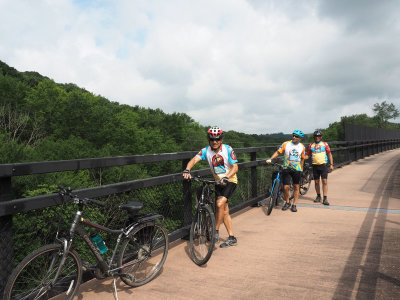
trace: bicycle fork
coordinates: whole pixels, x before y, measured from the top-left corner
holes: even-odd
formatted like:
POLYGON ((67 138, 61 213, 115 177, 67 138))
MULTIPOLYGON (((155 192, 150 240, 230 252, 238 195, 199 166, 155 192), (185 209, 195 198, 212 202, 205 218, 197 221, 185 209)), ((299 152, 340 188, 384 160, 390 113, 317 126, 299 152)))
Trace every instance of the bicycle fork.
POLYGON ((203 230, 202 226, 201 226, 203 222, 202 221, 202 214, 200 212, 203 210, 200 206, 199 213, 197 215, 197 220, 195 224, 195 229, 194 227, 195 233, 197 230, 198 235, 202 236, 201 235, 203 234, 202 230, 203 230))
MULTIPOLYGON (((60 241, 62 245, 62 255, 60 263, 55 276, 48 288, 49 291, 55 284, 56 284, 57 280, 60 275, 72 245, 75 230, 81 216, 82 212, 78 211, 76 214, 73 222, 70 229, 70 241, 68 242, 66 238, 61 238, 60 241)), ((74 280, 72 280, 67 290, 66 295, 68 295, 71 293, 73 285, 74 285, 74 280)), ((50 269, 53 264, 54 264, 55 260, 54 259, 50 266, 50 269)))

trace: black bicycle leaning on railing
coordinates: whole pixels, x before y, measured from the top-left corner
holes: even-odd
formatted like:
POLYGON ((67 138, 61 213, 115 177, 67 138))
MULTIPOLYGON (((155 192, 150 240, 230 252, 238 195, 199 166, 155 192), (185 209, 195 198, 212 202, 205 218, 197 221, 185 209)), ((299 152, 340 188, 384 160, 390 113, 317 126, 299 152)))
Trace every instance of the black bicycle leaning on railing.
POLYGON ((190 236, 189 247, 192 260, 198 265, 204 265, 210 258, 214 249, 216 227, 215 212, 216 207, 213 195, 214 191, 212 187, 217 182, 214 180, 205 179, 198 177, 194 177, 191 179, 202 183, 201 189, 196 194, 196 212, 193 219, 190 230, 190 236))
POLYGON ((310 187, 311 183, 313 179, 312 166, 308 163, 304 163, 303 170, 301 173, 300 183, 299 192, 301 195, 305 195, 308 191, 310 187))
POLYGON ((158 221, 164 217, 160 215, 151 213, 145 214, 138 214, 144 205, 139 202, 130 202, 119 207, 127 212, 127 218, 123 228, 115 230, 94 223, 83 218, 83 210, 85 206, 92 204, 104 206, 103 202, 93 199, 86 198, 82 199, 73 194, 70 188, 60 187, 59 195, 65 204, 64 196, 71 198, 78 208, 70 228, 68 237, 59 237, 59 231, 56 235, 56 243, 43 246, 26 257, 13 271, 9 278, 4 291, 4 300, 15 299, 48 299, 58 295, 57 299, 72 299, 77 292, 81 282, 83 269, 91 271, 96 278, 101 279, 112 276, 114 280, 114 289, 116 298, 118 298, 116 290, 115 278, 120 277, 123 282, 130 286, 135 287, 145 284, 154 278, 160 271, 166 259, 168 251, 168 236, 166 230, 158 221), (77 233, 89 247, 98 264, 92 266, 83 264, 79 255, 73 247, 73 242, 77 233), (96 230, 102 231, 118 236, 115 247, 107 258, 105 253, 107 249, 96 230), (96 229, 90 237, 82 224, 96 229))

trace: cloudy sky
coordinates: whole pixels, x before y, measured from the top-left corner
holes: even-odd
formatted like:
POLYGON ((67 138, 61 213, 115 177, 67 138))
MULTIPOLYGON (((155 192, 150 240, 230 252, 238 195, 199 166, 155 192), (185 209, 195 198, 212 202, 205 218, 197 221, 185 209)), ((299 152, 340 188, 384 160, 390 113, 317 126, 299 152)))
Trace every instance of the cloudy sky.
POLYGON ((373 116, 372 104, 386 100, 400 108, 400 0, 241 0, 123 0, 119 1, 61 0, 0 0, 0 60, 20 71, 36 71, 60 83, 74 83, 96 94, 121 103, 161 109, 168 113, 185 112, 202 125, 220 125, 223 129, 251 133, 291 132, 295 128, 311 133, 315 128, 326 128, 332 122, 339 121, 341 116, 363 113, 373 116))

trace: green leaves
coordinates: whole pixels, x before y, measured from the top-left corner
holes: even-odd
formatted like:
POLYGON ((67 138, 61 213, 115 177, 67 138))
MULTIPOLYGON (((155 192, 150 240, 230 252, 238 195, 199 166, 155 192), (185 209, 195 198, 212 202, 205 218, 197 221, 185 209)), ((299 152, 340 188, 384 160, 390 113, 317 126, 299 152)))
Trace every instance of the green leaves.
POLYGON ((388 120, 397 118, 399 115, 399 111, 395 106, 393 103, 386 103, 386 101, 384 101, 380 103, 382 104, 376 103, 374 104, 373 111, 375 112, 375 116, 374 118, 376 121, 379 128, 386 127, 383 125, 386 125, 388 120))

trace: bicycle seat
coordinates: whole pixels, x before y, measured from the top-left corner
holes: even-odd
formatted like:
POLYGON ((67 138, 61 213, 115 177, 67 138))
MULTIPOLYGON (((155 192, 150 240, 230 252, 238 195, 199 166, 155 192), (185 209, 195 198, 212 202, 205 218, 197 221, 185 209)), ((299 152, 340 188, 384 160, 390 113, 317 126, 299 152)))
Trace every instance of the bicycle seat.
POLYGON ((132 215, 138 212, 143 208, 143 204, 139 202, 135 202, 134 201, 130 202, 126 203, 128 204, 120 205, 119 208, 125 210, 130 214, 132 215))

